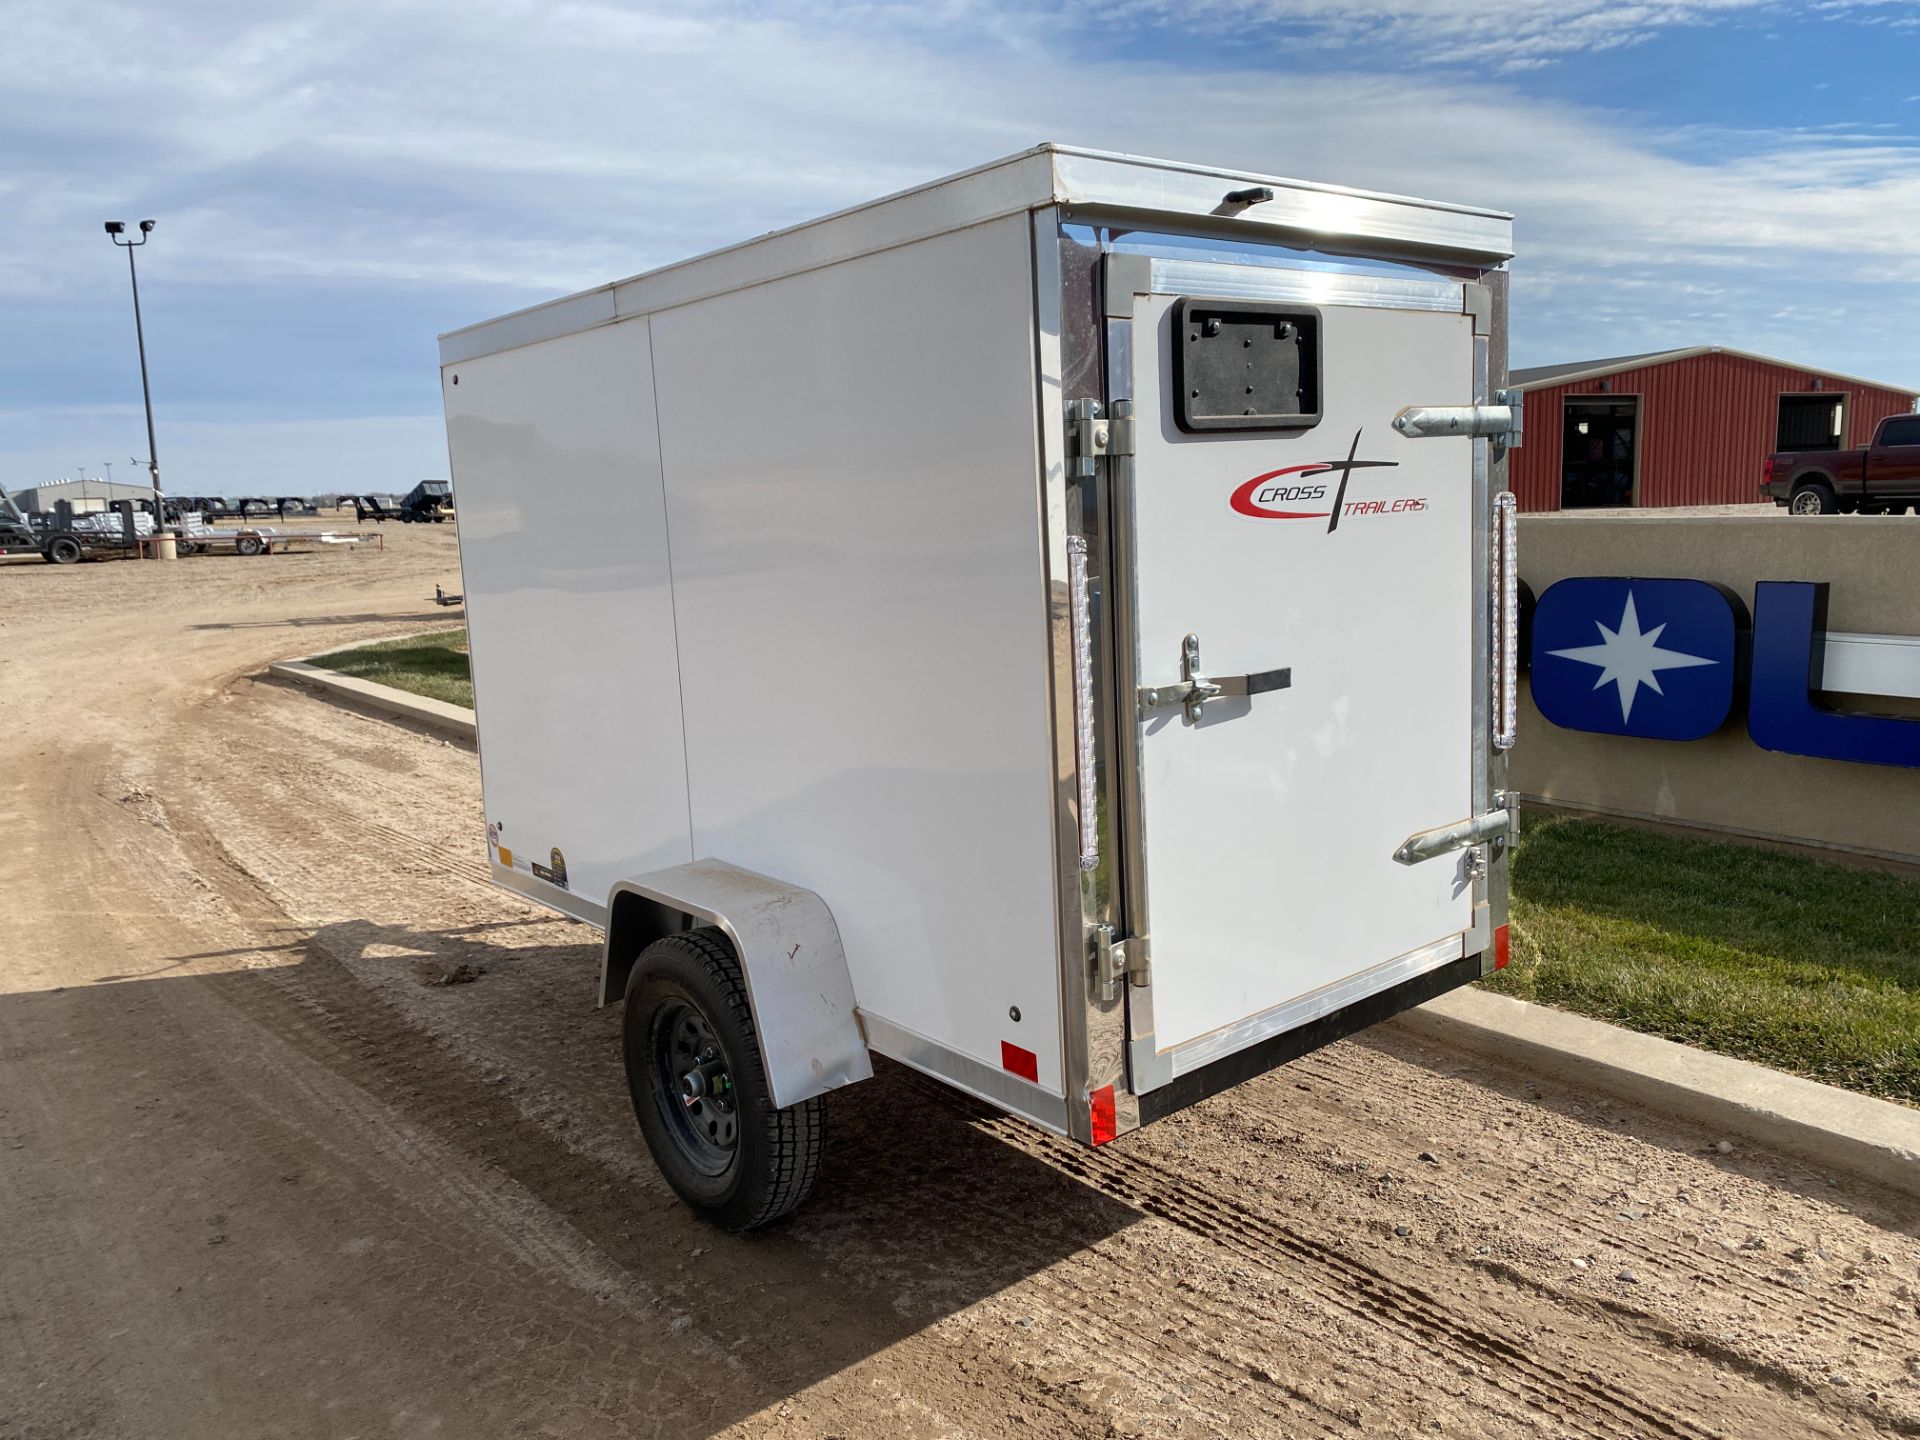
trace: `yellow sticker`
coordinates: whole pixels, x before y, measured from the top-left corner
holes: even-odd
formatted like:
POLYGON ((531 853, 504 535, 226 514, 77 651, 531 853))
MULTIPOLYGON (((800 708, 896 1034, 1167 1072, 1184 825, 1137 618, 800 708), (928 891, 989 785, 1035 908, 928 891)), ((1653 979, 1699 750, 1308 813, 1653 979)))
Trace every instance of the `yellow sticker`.
POLYGON ((511 868, 513 864, 512 850, 501 844, 497 849, 499 863, 504 867, 511 868))

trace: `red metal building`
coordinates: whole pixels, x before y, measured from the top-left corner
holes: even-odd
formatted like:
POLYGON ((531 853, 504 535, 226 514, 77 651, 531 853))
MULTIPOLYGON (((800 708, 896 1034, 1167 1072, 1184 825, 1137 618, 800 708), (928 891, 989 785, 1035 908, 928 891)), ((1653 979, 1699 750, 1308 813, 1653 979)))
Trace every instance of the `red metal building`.
POLYGON ((1915 409, 1915 392, 1718 347, 1698 347, 1515 370, 1509 383, 1525 392, 1525 443, 1509 457, 1509 482, 1524 512, 1607 506, 1661 507, 1758 503, 1764 458, 1776 450, 1865 446, 1881 418, 1915 409))

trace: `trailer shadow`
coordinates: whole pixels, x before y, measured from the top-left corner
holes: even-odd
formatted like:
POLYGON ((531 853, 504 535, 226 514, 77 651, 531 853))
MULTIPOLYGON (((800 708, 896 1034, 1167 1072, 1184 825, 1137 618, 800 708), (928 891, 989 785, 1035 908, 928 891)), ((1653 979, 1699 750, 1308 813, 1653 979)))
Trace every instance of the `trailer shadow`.
POLYGON ((406 613, 361 613, 324 616, 313 616, 266 620, 197 623, 186 628, 196 631, 234 631, 238 630, 322 628, 332 626, 393 622, 443 623, 458 617, 450 616, 447 609, 439 608, 432 612, 406 613))
MULTIPOLYGON (((347 1082, 397 1121, 385 1134, 418 1134, 459 1156, 459 1171, 489 1174, 535 1201, 520 1250, 559 1249, 558 1231, 583 1239, 636 1293, 655 1297, 656 1315, 618 1315, 562 1267, 526 1277, 528 1293, 570 1283, 575 1324, 597 1333, 654 1412, 621 1418, 651 1433, 691 1437, 715 1434, 1038 1274, 1142 1220, 1143 1213, 1002 1142, 981 1126, 998 1114, 883 1060, 873 1080, 832 1096, 825 1175, 811 1203, 792 1220, 748 1236, 727 1236, 696 1220, 656 1178, 632 1119, 620 1058, 618 1013, 589 1005, 597 943, 538 943, 539 935, 575 931, 540 918, 432 929, 354 920, 286 934, 263 947, 165 957, 144 973, 115 974, 70 994, 129 1011, 152 1009, 147 990, 191 986, 347 1082), (751 1357, 750 1365, 714 1366, 713 1355, 751 1357), (241 966, 207 973, 206 961, 241 966)), ((443 1323, 447 1277, 411 1267, 399 1283, 419 1288, 400 1300, 424 1324, 443 1323)), ((285 1185, 234 1203, 283 1210, 274 1224, 299 1233, 301 1196, 285 1185)), ((474 1314, 470 1335, 498 1334, 516 1321, 510 1296, 497 1315, 474 1314)), ((483 1231, 490 1217, 464 1211, 458 1191, 437 1199, 460 1213, 436 1225, 483 1231)), ((381 1136, 369 1131, 366 1152, 312 1162, 373 1171, 381 1136)), ((476 1339, 445 1335, 451 1371, 476 1339)), ((970 1323, 1013 1327, 1021 1317, 1012 1309, 970 1323)), ((403 1159, 412 1173, 434 1173, 444 1162, 403 1159)))

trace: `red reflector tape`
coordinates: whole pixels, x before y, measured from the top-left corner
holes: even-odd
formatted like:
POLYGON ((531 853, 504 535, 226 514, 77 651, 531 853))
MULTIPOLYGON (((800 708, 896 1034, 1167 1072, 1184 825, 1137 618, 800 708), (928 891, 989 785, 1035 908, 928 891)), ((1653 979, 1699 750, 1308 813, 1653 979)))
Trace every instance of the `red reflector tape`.
POLYGON ((1510 957, 1510 943, 1509 926, 1504 924, 1496 928, 1494 935, 1494 970, 1504 969, 1508 964, 1510 957))
POLYGON ((1112 1141, 1117 1135, 1115 1108, 1114 1087, 1109 1085, 1089 1095, 1092 1144, 1099 1145, 1112 1141))
POLYGON ((1035 1053, 1003 1040, 1001 1047, 1003 1069, 1032 1083, 1038 1083, 1038 1061, 1035 1053))

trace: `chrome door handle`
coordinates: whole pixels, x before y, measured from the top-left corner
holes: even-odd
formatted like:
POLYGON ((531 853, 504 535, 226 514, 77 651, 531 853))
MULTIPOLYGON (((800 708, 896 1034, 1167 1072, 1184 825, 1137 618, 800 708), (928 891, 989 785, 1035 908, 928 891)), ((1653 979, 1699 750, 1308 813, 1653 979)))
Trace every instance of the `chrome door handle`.
POLYGON ((1207 703, 1215 699, 1250 696, 1290 688, 1292 671, 1289 667, 1235 676, 1208 677, 1201 669, 1198 636, 1190 633, 1182 640, 1182 680, 1172 684, 1142 687, 1137 692, 1138 710, 1142 718, 1156 710, 1177 705, 1184 708, 1187 723, 1198 723, 1207 703))

